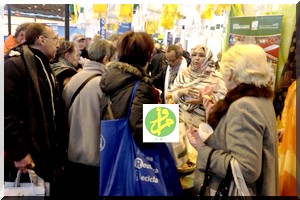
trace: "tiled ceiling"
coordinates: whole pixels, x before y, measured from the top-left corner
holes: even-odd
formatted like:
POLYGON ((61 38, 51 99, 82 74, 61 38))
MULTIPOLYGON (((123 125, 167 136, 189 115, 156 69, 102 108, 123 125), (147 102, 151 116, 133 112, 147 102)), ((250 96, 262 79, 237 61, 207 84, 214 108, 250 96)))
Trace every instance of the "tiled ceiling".
MULTIPOLYGON (((12 15, 15 16, 23 16, 49 19, 64 20, 65 14, 65 4, 10 4, 11 6, 12 15)), ((8 6, 6 4, 4 10, 8 10, 7 9, 8 6)))

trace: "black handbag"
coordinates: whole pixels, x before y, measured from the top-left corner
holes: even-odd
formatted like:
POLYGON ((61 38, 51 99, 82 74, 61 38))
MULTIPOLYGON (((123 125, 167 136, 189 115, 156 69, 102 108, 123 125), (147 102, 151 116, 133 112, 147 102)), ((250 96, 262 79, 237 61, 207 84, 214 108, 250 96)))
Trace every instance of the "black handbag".
MULTIPOLYGON (((215 195, 213 198, 215 200, 224 200, 228 199, 228 195, 230 187, 231 182, 233 179, 231 167, 230 162, 229 162, 227 170, 226 177, 221 181, 220 185, 219 185, 215 195)), ((214 174, 210 171, 209 170, 211 160, 211 156, 215 150, 214 148, 209 154, 207 161, 205 172, 205 176, 203 184, 201 187, 200 191, 198 194, 199 197, 202 197, 209 196, 209 192, 207 190, 210 183, 212 179, 213 175, 214 174)))
POLYGON ((203 184, 200 189, 200 192, 198 193, 198 197, 204 197, 207 192, 207 187, 208 187, 213 176, 213 173, 209 171, 209 169, 211 158, 212 155, 215 150, 214 148, 209 154, 207 161, 206 168, 204 172, 205 172, 205 176, 203 184))
POLYGON ((226 200, 228 199, 228 195, 231 183, 231 182, 233 179, 232 171, 230 162, 229 162, 225 178, 223 179, 222 180, 218 187, 218 188, 214 197, 214 200, 226 200))

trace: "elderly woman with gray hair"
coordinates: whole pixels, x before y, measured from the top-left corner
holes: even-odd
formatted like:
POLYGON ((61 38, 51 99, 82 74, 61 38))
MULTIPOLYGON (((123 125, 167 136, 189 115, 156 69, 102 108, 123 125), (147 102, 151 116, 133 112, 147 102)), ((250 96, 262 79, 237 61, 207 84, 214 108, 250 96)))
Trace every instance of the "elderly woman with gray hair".
POLYGON ((214 196, 214 193, 220 184, 221 180, 225 178, 230 161, 233 157, 238 163, 250 194, 252 196, 274 196, 278 195, 278 179, 276 118, 272 100, 273 92, 269 84, 272 74, 272 67, 267 63, 266 54, 262 48, 257 45, 251 44, 236 44, 227 51, 222 57, 220 70, 224 78, 228 92, 225 98, 213 106, 208 118, 208 123, 215 131, 203 142, 196 129, 191 127, 187 134, 190 142, 198 152, 197 163, 197 168, 194 181, 195 188, 198 194, 203 184, 208 186, 206 191, 205 196, 214 196), (206 173, 210 173, 212 178, 210 182, 204 183, 204 178, 206 173))
MULTIPOLYGON (((170 149, 177 165, 179 172, 187 172, 195 170, 195 162, 197 153, 188 142, 186 133, 191 125, 198 127, 199 123, 206 122, 208 110, 210 106, 226 96, 227 90, 220 72, 215 69, 212 52, 206 45, 198 45, 191 49, 191 63, 188 68, 179 72, 174 82, 173 88, 171 88, 170 92, 167 96, 169 99, 168 103, 179 103, 180 141, 181 142, 169 144, 170 149), (204 98, 209 99, 208 101, 203 101, 204 98)), ((192 183, 187 186, 183 187, 192 187, 192 183)))
POLYGON ((67 184, 70 191, 66 189, 66 194, 71 195, 85 195, 98 196, 99 172, 99 158, 100 134, 99 130, 100 126, 100 116, 101 98, 103 94, 101 89, 99 86, 102 76, 106 71, 106 64, 115 59, 116 49, 111 42, 105 40, 95 36, 91 42, 88 49, 89 59, 83 66, 82 70, 73 76, 64 88, 63 93, 63 97, 68 108, 69 106, 68 120, 70 129, 69 132, 68 155, 68 162, 65 169, 67 184), (76 95, 78 88, 81 88, 80 92, 76 95))

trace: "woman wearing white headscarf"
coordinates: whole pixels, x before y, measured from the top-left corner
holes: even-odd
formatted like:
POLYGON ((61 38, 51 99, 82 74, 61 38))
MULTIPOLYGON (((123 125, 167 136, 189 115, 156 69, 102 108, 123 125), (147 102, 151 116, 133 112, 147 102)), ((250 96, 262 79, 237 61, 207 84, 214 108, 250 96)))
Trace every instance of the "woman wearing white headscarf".
POLYGON ((191 63, 188 68, 179 72, 174 82, 173 88, 171 88, 170 93, 167 95, 168 103, 179 103, 179 121, 180 139, 179 143, 173 143, 168 145, 172 153, 179 172, 186 172, 194 169, 194 165, 189 164, 195 162, 197 153, 187 141, 186 133, 190 125, 198 127, 199 123, 206 121, 206 109, 209 109, 209 105, 213 105, 219 100, 225 97, 227 90, 222 77, 219 71, 216 71, 211 50, 206 45, 197 45, 196 47, 191 49, 191 63), (203 102, 203 98, 210 99, 203 102))
POLYGON ((190 123, 197 127, 200 122, 205 122, 207 117, 206 116, 205 108, 207 108, 206 104, 203 106, 203 98, 209 99, 212 104, 225 97, 227 90, 225 84, 221 75, 219 71, 216 71, 211 50, 207 46, 203 45, 199 45, 191 49, 191 63, 189 67, 185 70, 179 73, 174 83, 174 86, 172 90, 172 95, 174 102, 179 104, 184 116, 190 118, 184 120, 186 123, 190 123), (190 120, 192 116, 193 120, 190 120), (189 122, 186 121, 190 119, 189 122))

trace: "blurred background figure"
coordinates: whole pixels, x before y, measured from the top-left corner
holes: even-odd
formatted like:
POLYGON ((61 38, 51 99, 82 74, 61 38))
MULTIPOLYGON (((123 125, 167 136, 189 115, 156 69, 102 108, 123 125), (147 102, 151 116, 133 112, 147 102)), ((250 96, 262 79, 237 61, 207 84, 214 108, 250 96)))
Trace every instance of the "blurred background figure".
MULTIPOLYGON (((85 48, 88 49, 92 39, 91 37, 86 37, 85 40, 85 48)), ((98 35, 98 34, 97 33, 97 35, 98 35)), ((100 37, 101 37, 101 36, 100 35, 100 37)))
POLYGON ((24 42, 25 42, 26 32, 26 30, 29 24, 32 24, 30 23, 24 23, 22 24, 21 24, 16 28, 15 35, 9 35, 6 39, 4 43, 4 55, 8 53, 12 48, 24 42))
POLYGON ((117 47, 117 43, 120 37, 120 35, 118 34, 113 34, 112 36, 107 39, 112 42, 115 47, 117 47))
POLYGON ((167 67, 167 64, 165 60, 165 53, 162 48, 161 44, 157 43, 155 43, 155 45, 152 56, 150 63, 148 66, 147 70, 148 74, 152 77, 154 77, 160 73, 163 69, 167 67))
POLYGON ((219 52, 217 55, 217 61, 215 62, 215 66, 216 70, 219 70, 220 66, 220 64, 222 56, 222 52, 219 52))
POLYGON ((179 46, 179 48, 180 46, 183 52, 183 56, 186 60, 187 62, 187 66, 189 66, 191 62, 191 60, 190 53, 183 48, 181 43, 179 42, 178 41, 175 45, 179 46))
POLYGON ((59 44, 59 49, 58 47, 56 55, 57 59, 57 62, 52 64, 51 65, 52 68, 59 84, 61 91, 62 91, 64 87, 68 82, 73 75, 77 73, 77 71, 81 69, 79 67, 78 69, 79 59, 79 48, 72 42, 66 41, 64 41, 59 44))
POLYGON ((78 46, 80 54, 79 63, 79 68, 83 68, 82 67, 88 58, 89 58, 87 49, 86 48, 86 44, 85 40, 86 40, 84 36, 83 35, 78 33, 78 34, 73 35, 72 41, 78 46))

